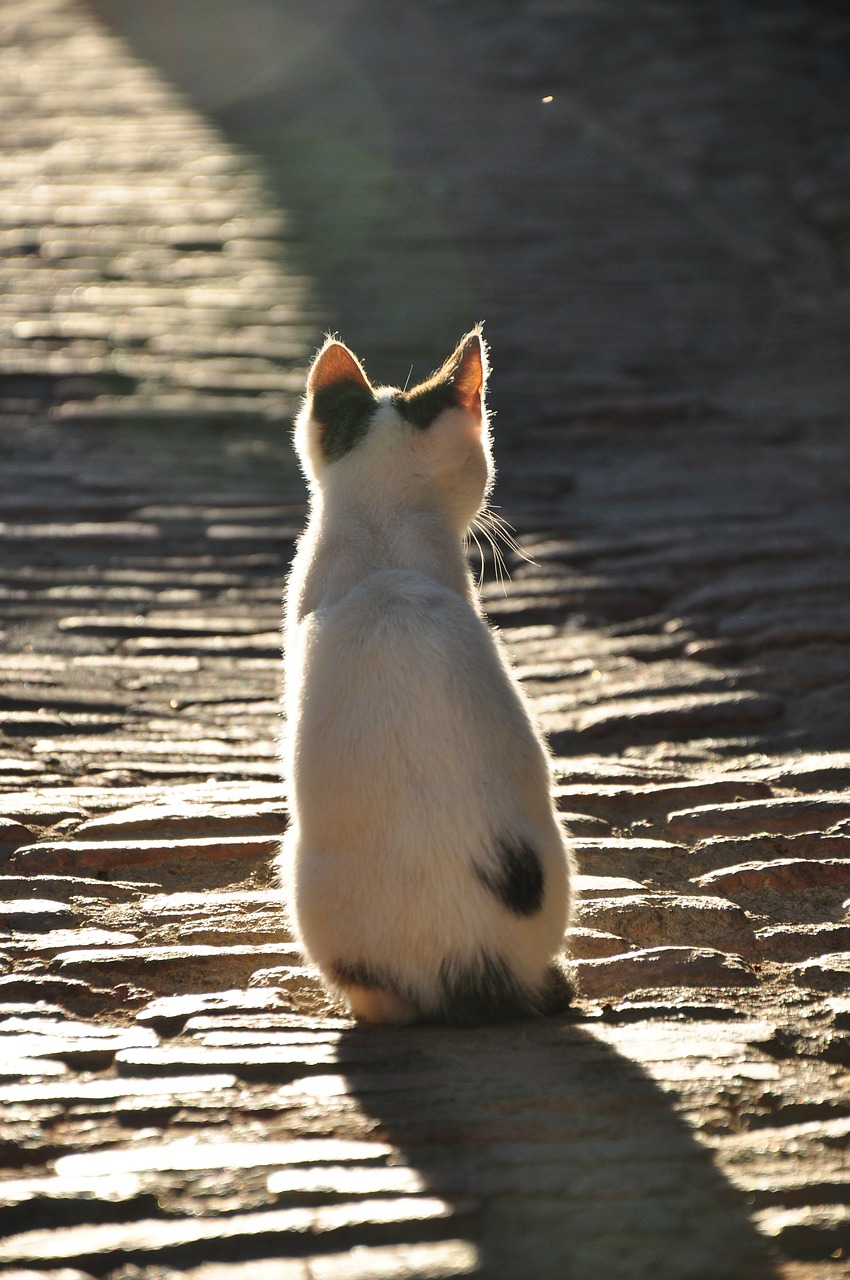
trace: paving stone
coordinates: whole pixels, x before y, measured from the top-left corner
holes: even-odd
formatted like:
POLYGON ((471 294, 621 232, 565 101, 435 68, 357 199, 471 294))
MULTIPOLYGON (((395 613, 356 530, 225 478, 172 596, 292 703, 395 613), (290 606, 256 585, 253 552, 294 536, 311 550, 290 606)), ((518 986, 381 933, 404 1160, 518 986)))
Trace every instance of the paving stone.
POLYGON ((386 1161, 395 1151, 391 1145, 380 1142, 314 1138, 281 1142, 223 1142, 201 1143, 191 1139, 110 1151, 64 1156, 56 1161, 56 1173, 63 1177, 111 1178, 116 1175, 157 1171, 227 1168, 286 1168, 303 1165, 369 1164, 386 1161))
POLYGON ((219 805, 203 805, 168 808, 163 805, 137 805, 113 815, 105 815, 83 822, 75 831, 75 840, 90 839, 101 841, 108 837, 126 841, 131 838, 169 837, 173 839, 207 839, 218 836, 281 835, 287 824, 286 811, 282 804, 273 802, 219 805))
POLYGON ((10 862, 14 869, 23 873, 48 874, 67 873, 78 867, 81 871, 111 870, 116 869, 166 873, 171 869, 183 874, 188 863, 196 864, 271 859, 277 851, 280 842, 266 836, 246 836, 232 839, 214 838, 200 838, 192 840, 62 841, 45 841, 17 849, 10 862))
MULTIPOLYGON (((222 4, 202 40, 189 5, 173 3, 166 24, 142 23, 132 3, 3 0, 1 181, 4 187, 0 506, 0 666, 12 739, 0 766, 0 816, 27 829, 3 846, 61 843, 274 836, 279 831, 277 618, 281 579, 305 507, 285 428, 322 329, 350 332, 375 374, 401 382, 438 364, 446 336, 485 314, 494 355, 499 499, 540 568, 516 560, 503 598, 489 571, 484 593, 524 679, 560 753, 558 806, 578 839, 582 875, 626 878, 681 896, 691 877, 753 861, 845 859, 847 823, 828 806, 793 817, 796 800, 847 799, 846 725, 850 706, 846 545, 846 83, 842 29, 793 0, 787 11, 636 12, 622 41, 601 4, 537 6, 530 24, 507 5, 399 7, 390 25, 331 0, 320 17, 263 4, 235 16, 222 4), (668 813, 725 807, 733 827, 680 835, 664 825, 668 813), (428 281, 413 309, 391 303, 409 280, 428 281), (749 801, 775 801, 780 818, 741 816, 749 801)), ((298 965, 221 967, 216 984, 251 989, 138 1024, 188 1031, 174 1051, 290 1053, 297 1078, 126 1076, 73 1072, 0 1087, 5 1180, 32 1169, 29 1228, 136 1229, 136 1237, 76 1264, 113 1280, 174 1267, 312 1277, 450 1274, 664 1280, 696 1275, 832 1279, 843 1266, 841 1227, 814 1219, 843 1202, 844 1128, 794 1120, 846 1115, 846 1036, 822 988, 794 986, 794 960, 763 965, 761 986, 678 985, 689 965, 609 1021, 580 999, 582 1018, 485 1029, 362 1033, 337 1016, 298 965), (310 1136, 386 1142, 407 1163, 279 1167, 281 1208, 306 1214, 304 1231, 223 1230, 270 1210, 265 1170, 151 1172, 111 1206, 46 1171, 53 1158, 184 1142, 262 1146, 310 1136), (478 1213, 370 1228, 354 1220, 366 1199, 420 1199, 416 1178, 434 1195, 477 1195, 478 1213), (780 1254, 770 1260, 750 1218, 766 1209, 814 1214, 772 1233, 780 1254), (353 1215, 341 1235, 308 1236, 328 1195, 353 1215), (188 1225, 218 1237, 166 1247, 157 1231, 188 1225), (297 1057, 334 1050, 334 1063, 298 1068, 297 1057), (317 1017, 296 1015, 309 991, 317 1017)), ((74 891, 33 882, 14 897, 65 903, 87 928, 122 930, 159 946, 274 929, 274 908, 209 892, 265 885, 267 856, 103 865, 74 891), (136 894, 110 895, 112 875, 139 876, 136 894), (150 893, 150 879, 193 892, 196 901, 150 893)), ((129 981, 60 982, 33 948, 0 983, 5 1008, 49 997, 110 1028, 146 999, 129 981)), ((761 930, 838 937, 836 886, 795 892, 743 891, 761 930)), ((155 985, 166 997, 207 980, 177 963, 155 985)), ((67 1269, 46 1242, 37 1271, 67 1269)))
POLYGON ((124 1224, 107 1224, 23 1233, 0 1243, 0 1262, 95 1261, 101 1270, 104 1260, 119 1262, 129 1258, 162 1259, 178 1256, 193 1245, 197 1254, 206 1245, 208 1252, 237 1240, 253 1250, 274 1247, 280 1250, 302 1248, 306 1240, 320 1236, 330 1244, 355 1232, 358 1238, 379 1243, 381 1238, 434 1221, 462 1218, 469 1210, 466 1204, 449 1205, 433 1197, 407 1197, 398 1199, 363 1201, 352 1208, 343 1205, 306 1209, 286 1209, 214 1219, 150 1220, 124 1224))
POLYGON ((737 892, 768 889, 780 893, 791 893, 808 889, 840 888, 850 882, 850 858, 795 859, 789 858, 768 862, 754 861, 709 872, 694 879, 694 883, 705 889, 716 890, 734 895, 737 892))
POLYGON ((7 1045, 22 1056, 35 1060, 46 1058, 84 1070, 98 1070, 111 1064, 117 1051, 123 1048, 148 1047, 156 1044, 156 1036, 148 1028, 109 1029, 98 1026, 89 1026, 39 1020, 35 1034, 26 1024, 25 1020, 13 1020, 20 1024, 11 1028, 6 1023, 0 1029, 0 1047, 7 1045))
POLYGON ((649 730, 669 734, 689 734, 706 728, 713 730, 718 726, 742 726, 759 725, 776 718, 782 713, 783 705, 779 698, 765 694, 729 692, 714 694, 694 694, 659 696, 648 700, 633 699, 610 702, 579 713, 575 726, 576 733, 596 737, 618 733, 638 733, 649 730))
MULTIPOLYGON (((673 781, 662 783, 646 782, 641 785, 628 785, 609 781, 603 776, 591 781, 564 782, 556 787, 555 792, 560 808, 575 806, 576 810, 612 820, 628 821, 665 815, 685 804, 705 806, 709 800, 720 802, 744 800, 748 797, 764 797, 770 793, 770 785, 758 779, 717 779, 709 781, 673 781)), ((568 777, 572 761, 568 760, 563 767, 568 777)))
POLYGON ((229 990, 179 996, 166 996, 152 1001, 136 1013, 136 1019, 140 1024, 152 1027, 164 1034, 174 1034, 180 1031, 189 1019, 206 1014, 225 1016, 229 1014, 271 1013, 286 1008, 285 1001, 277 990, 261 989, 243 990, 229 990))
POLYGON ((593 959, 622 954, 630 949, 631 944, 623 937, 607 932, 586 927, 577 926, 569 929, 566 936, 566 949, 569 956, 576 959, 593 959))
POLYGON ((740 838, 732 837, 722 837, 701 842, 689 855, 691 865, 711 870, 747 861, 800 857, 811 858, 850 856, 850 839, 846 835, 815 832, 807 832, 791 835, 764 834, 760 836, 740 838))
POLYGON ((693 841, 719 835, 745 835, 765 832, 790 833, 823 831, 841 820, 850 816, 850 801, 845 795, 836 794, 813 797, 776 798, 763 801, 746 801, 733 805, 708 805, 669 814, 668 824, 671 835, 676 839, 693 841))
POLYGON ((589 876, 629 872, 642 877, 648 877, 660 870, 679 867, 682 860, 689 859, 689 852, 685 847, 672 844, 661 840, 611 836, 603 838, 583 838, 570 841, 572 850, 581 873, 589 876))
POLYGON ((645 946, 705 945, 720 950, 750 956, 757 951, 753 927, 745 912, 738 905, 721 898, 641 893, 608 898, 601 897, 582 902, 580 919, 590 928, 599 928, 626 938, 631 942, 645 946))
POLYGON ((7 901, 18 901, 43 894, 62 903, 72 902, 77 898, 127 902, 137 902, 144 892, 160 890, 161 886, 152 882, 127 882, 70 875, 60 876, 34 874, 21 876, 7 875, 0 876, 0 896, 7 901))
POLYGON ((824 923, 769 926, 756 930, 756 939, 761 956, 766 959, 787 961, 806 959, 842 949, 850 950, 850 924, 828 922, 824 923))
POLYGON ((0 816, 0 842, 13 844, 17 846, 30 841, 34 833, 27 827, 11 818, 0 816))
POLYGON ((136 935, 117 931, 92 928, 80 928, 76 930, 70 929, 57 929, 41 934, 31 934, 17 933, 2 942, 5 951, 11 957, 21 958, 38 955, 55 955, 70 948, 122 947, 133 946, 139 941, 136 935))
POLYGON ((159 1078, 131 1077, 100 1078, 81 1080, 77 1075, 58 1082, 5 1085, 0 1092, 0 1100, 9 1105, 65 1102, 83 1105, 90 1103, 97 1106, 103 1103, 118 1103, 123 1100, 141 1096, 175 1105, 191 1104, 196 1095, 207 1094, 222 1095, 238 1086, 236 1076, 226 1073, 205 1073, 201 1075, 183 1076, 172 1074, 159 1078))
POLYGON ((582 899, 626 895, 641 891, 647 887, 643 884, 627 877, 611 876, 598 876, 578 874, 573 877, 573 886, 576 892, 582 899))
MULTIPOLYGON (((28 933, 51 930, 76 924, 77 915, 66 904, 45 899, 31 898, 20 901, 0 901, 0 930, 18 930, 28 933)), ((4 888, 0 881, 0 894, 4 888)))
POLYGON ((298 965, 300 954, 295 946, 282 944, 260 944, 252 946, 232 945, 219 947, 199 945, 178 946, 124 947, 71 950, 58 953, 51 964, 60 977, 87 980, 100 985, 128 982, 164 994, 176 993, 180 989, 197 992, 221 990, 223 982, 244 980, 255 971, 271 961, 298 965))
POLYGON ((575 961, 572 967, 580 991, 592 998, 619 996, 638 989, 667 986, 747 987, 756 985, 757 979, 752 969, 741 958, 729 956, 715 949, 684 946, 659 946, 601 959, 575 961))
POLYGON ((68 1073, 68 1065, 57 1058, 43 1057, 26 1057, 26 1048, 19 1049, 16 1045, 12 1055, 5 1058, 0 1064, 0 1080, 15 1080, 25 1078, 32 1078, 58 1076, 68 1073))
MULTIPOLYGON (((466 1240, 449 1240, 423 1244, 380 1246, 341 1253, 321 1254, 302 1259, 273 1258, 231 1263, 206 1263, 179 1274, 180 1280, 447 1280, 452 1277, 475 1273, 479 1268, 478 1251, 466 1240)), ((77 1280, 77 1274, 67 1280, 77 1280)), ((34 1280, 32 1273, 26 1280, 34 1280)))
MULTIPOLYGON (((104 988, 96 988, 81 979, 36 973, 12 973, 0 977, 0 1003, 11 1000, 56 1001, 64 1008, 91 1007, 102 1007, 114 1001, 114 992, 104 988)), ((121 994, 130 995, 130 991, 126 990, 121 994)))
POLYGON ((833 1017, 836 1027, 843 1029, 850 1029, 850 996, 845 997, 840 996, 828 998, 825 1002, 833 1017))
POLYGON ((767 1236, 782 1243, 786 1248, 790 1245, 796 1255, 811 1258, 833 1259, 845 1256, 850 1247, 850 1208, 845 1205, 821 1205, 792 1208, 763 1210, 758 1216, 760 1230, 767 1236))
POLYGON ((831 954, 823 954, 816 959, 810 960, 797 966, 794 971, 794 980, 798 986, 839 993, 850 991, 850 954, 844 951, 831 954))

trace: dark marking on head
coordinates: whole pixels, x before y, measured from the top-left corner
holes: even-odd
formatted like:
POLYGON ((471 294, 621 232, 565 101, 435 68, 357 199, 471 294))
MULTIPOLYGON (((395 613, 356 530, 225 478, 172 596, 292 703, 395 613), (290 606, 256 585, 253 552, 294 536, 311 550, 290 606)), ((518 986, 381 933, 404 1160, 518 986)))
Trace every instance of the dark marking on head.
POLYGON ((425 382, 408 391, 397 392, 392 398, 392 403, 401 416, 418 429, 427 429, 446 409, 458 407, 472 413, 480 413, 486 373, 486 361, 483 343, 480 332, 476 330, 466 336, 442 367, 425 382))
POLYGON ((539 857, 533 848, 523 841, 498 840, 496 865, 492 867, 476 867, 476 873, 479 879, 502 903, 512 913, 519 916, 530 916, 536 914, 542 906, 544 887, 544 876, 539 857))
POLYGON ((370 422, 378 404, 370 389, 357 382, 345 380, 331 383, 322 387, 313 395, 311 409, 313 419, 321 426, 320 441, 322 454, 326 462, 333 462, 349 453, 368 432, 370 422))
POLYGON ((425 430, 441 413, 450 408, 457 407, 458 402, 453 384, 449 382, 424 383, 408 392, 398 392, 392 398, 392 404, 403 418, 418 429, 425 430))

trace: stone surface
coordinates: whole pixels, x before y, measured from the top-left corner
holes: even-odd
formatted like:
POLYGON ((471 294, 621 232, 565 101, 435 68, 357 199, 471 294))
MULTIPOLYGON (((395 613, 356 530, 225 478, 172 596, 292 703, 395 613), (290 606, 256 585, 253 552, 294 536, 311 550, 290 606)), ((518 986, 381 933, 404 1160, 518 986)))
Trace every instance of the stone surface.
POLYGON ((702 888, 734 894, 735 892, 764 889, 782 893, 793 893, 801 890, 829 888, 839 891, 850 882, 850 859, 777 859, 771 862, 750 862, 710 872, 697 878, 695 882, 702 888))
POLYGON ((774 960, 800 960, 839 950, 850 950, 850 924, 828 923, 769 926, 756 931, 756 941, 761 957, 774 960))
POLYGON ((839 993, 850 992, 850 953, 843 951, 832 954, 825 954, 797 966, 794 971, 794 979, 798 986, 839 993))
POLYGON ((384 12, 342 2, 233 4, 171 0, 160 22, 131 0, 0 0, 2 314, 0 318, 0 857, 2 1039, 0 1218, 10 1275, 104 1280, 422 1277, 834 1280, 846 1270, 847 1030, 842 862, 850 858, 847 512, 848 280, 847 21, 812 5, 633 7, 625 24, 608 4, 417 4, 384 12), (519 530, 503 587, 489 546, 482 553, 483 596, 554 747, 557 806, 574 840, 585 904, 620 921, 570 935, 584 991, 565 1019, 468 1030, 354 1028, 292 952, 267 866, 287 814, 278 776, 280 587, 306 505, 288 434, 310 355, 328 330, 349 339, 378 381, 424 378, 476 318, 488 323, 500 513, 519 530), (92 930, 135 937, 138 946, 83 948, 92 930), (678 931, 686 945, 646 947, 650 930, 678 931), (75 962, 52 950, 68 931, 75 962))
POLYGON ((704 945, 729 952, 751 955, 755 948, 755 937, 752 925, 743 910, 738 906, 721 898, 655 894, 624 894, 615 898, 598 897, 582 903, 581 918, 587 926, 617 934, 643 946, 704 945))
POLYGON ((757 978, 751 967, 739 958, 714 949, 670 945, 647 948, 603 959, 577 961, 573 968, 580 989, 585 995, 596 998, 619 996, 638 989, 669 986, 749 987, 757 984, 757 978))

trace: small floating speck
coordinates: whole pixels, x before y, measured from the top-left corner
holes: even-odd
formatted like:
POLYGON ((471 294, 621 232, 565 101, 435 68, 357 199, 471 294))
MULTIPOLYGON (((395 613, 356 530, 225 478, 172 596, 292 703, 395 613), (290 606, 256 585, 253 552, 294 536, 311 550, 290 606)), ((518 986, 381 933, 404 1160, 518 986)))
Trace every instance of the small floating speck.
POLYGON ((553 95, 547 95, 540 100, 544 103, 551 103, 553 100, 553 95))

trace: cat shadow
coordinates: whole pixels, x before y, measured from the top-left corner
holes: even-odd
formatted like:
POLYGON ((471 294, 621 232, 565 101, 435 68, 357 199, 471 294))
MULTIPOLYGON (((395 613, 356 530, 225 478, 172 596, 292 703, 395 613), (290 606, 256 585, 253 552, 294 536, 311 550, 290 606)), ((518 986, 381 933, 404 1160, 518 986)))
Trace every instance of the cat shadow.
POLYGON ((470 1030, 429 1027, 387 1029, 357 1026, 341 1034, 338 1052, 348 1091, 367 1120, 372 1138, 392 1144, 420 1182, 421 1194, 445 1200, 455 1210, 446 1221, 423 1225, 421 1238, 464 1240, 477 1260, 469 1274, 506 1280, 720 1280, 724 1277, 769 1280, 780 1275, 768 1245, 748 1218, 742 1194, 726 1181, 665 1094, 641 1065, 611 1048, 588 1024, 559 1019, 470 1030))

